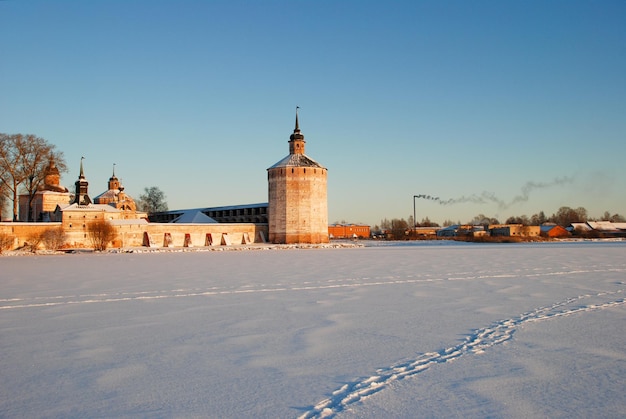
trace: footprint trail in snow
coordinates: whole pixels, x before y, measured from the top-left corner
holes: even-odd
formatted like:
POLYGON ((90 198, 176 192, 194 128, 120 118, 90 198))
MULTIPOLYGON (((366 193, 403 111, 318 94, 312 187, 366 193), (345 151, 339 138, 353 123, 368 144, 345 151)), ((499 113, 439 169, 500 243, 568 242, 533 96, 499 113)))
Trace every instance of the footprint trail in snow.
POLYGON ((455 346, 436 352, 425 353, 414 360, 404 362, 377 370, 374 375, 346 384, 334 391, 330 397, 321 401, 300 416, 298 419, 329 418, 343 411, 351 405, 361 401, 387 387, 392 383, 417 374, 433 366, 457 359, 468 354, 478 354, 483 352, 487 349, 511 339, 518 326, 528 322, 533 322, 614 307, 625 304, 624 289, 611 292, 604 292, 573 297, 563 301, 525 313, 517 317, 496 322, 484 328, 475 331, 466 337, 463 342, 455 346))

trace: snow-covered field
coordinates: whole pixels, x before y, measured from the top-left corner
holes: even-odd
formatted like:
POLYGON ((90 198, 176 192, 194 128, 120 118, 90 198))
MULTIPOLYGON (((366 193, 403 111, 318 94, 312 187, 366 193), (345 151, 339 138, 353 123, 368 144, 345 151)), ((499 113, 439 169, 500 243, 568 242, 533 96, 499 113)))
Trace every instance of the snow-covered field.
POLYGON ((626 242, 560 243, 500 245, 443 243, 363 248, 136 254, 75 254, 0 258, 0 418, 191 417, 232 418, 304 418, 334 416, 340 418, 429 417, 622 418, 626 416, 626 242))

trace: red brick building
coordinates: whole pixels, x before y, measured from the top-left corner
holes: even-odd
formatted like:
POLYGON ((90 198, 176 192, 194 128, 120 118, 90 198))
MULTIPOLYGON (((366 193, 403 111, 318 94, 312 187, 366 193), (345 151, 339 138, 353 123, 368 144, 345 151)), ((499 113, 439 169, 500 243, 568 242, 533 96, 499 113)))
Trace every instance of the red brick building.
POLYGON ((336 239, 343 239, 347 238, 351 239, 356 238, 370 238, 370 225, 354 224, 334 224, 328 226, 328 233, 331 238, 336 239))

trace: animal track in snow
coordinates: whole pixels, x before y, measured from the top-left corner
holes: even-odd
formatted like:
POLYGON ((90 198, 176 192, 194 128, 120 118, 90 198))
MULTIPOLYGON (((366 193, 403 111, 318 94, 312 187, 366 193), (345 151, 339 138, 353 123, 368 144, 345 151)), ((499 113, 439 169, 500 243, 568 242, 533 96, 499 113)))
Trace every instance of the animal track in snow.
POLYGON ((564 300, 548 306, 539 308, 510 319, 501 320, 481 329, 476 330, 470 334, 458 345, 435 352, 424 353, 415 360, 408 361, 377 370, 374 375, 346 384, 332 392, 331 396, 321 401, 300 416, 298 419, 329 418, 343 411, 351 405, 363 400, 387 387, 392 383, 417 374, 437 364, 442 364, 459 358, 465 355, 482 353, 487 349, 496 345, 510 340, 518 327, 527 322, 534 322, 586 312, 618 306, 625 303, 624 290, 582 295, 564 300), (585 301, 589 303, 580 305, 585 301))

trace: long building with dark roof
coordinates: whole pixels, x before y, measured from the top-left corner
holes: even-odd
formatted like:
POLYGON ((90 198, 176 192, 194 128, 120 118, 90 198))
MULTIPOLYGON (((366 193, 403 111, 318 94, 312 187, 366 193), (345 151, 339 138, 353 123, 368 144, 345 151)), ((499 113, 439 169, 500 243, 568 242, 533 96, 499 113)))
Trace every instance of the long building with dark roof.
POLYGON ((150 214, 148 218, 150 222, 164 223, 175 222, 186 214, 201 213, 219 223, 268 223, 268 203, 253 204, 211 207, 191 209, 171 210, 150 214))

